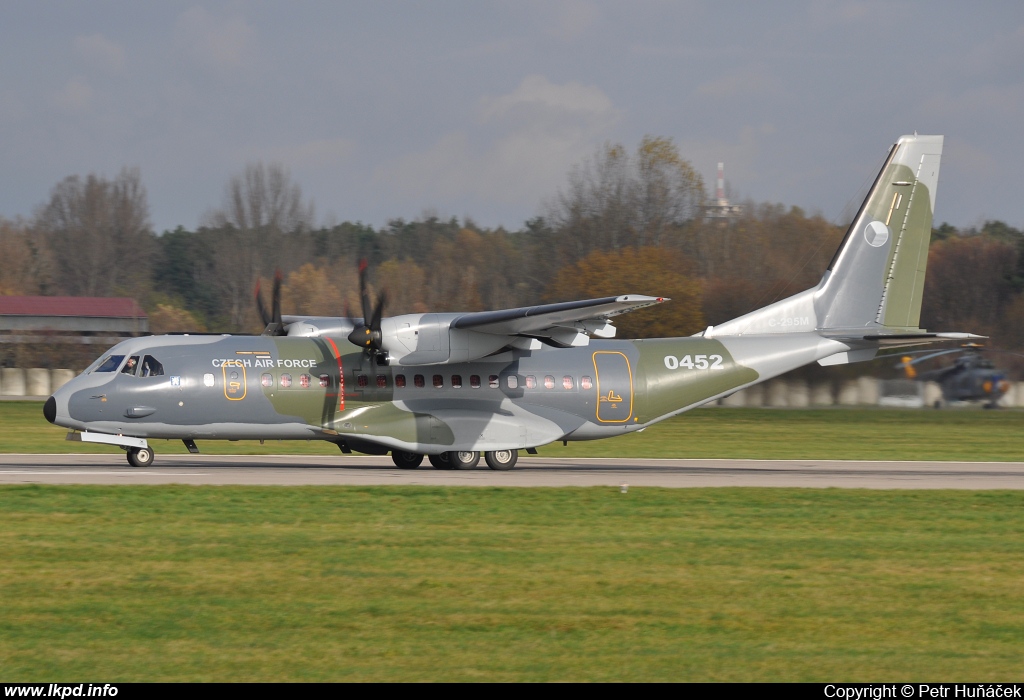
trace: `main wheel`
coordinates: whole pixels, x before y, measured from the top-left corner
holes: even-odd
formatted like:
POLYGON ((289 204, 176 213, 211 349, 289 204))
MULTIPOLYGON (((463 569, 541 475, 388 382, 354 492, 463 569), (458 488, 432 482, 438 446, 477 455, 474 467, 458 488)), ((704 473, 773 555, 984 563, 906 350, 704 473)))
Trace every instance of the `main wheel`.
POLYGON ((452 454, 447 452, 445 453, 428 455, 428 459, 430 463, 434 468, 442 470, 449 470, 454 468, 452 464, 449 455, 452 454))
POLYGON ((148 447, 142 448, 133 448, 128 448, 127 455, 127 461, 131 466, 139 468, 148 467, 153 463, 155 455, 152 449, 148 447))
POLYGON ((466 470, 475 468, 479 462, 481 453, 473 451, 454 451, 448 453, 449 462, 452 466, 450 468, 461 470, 466 470))
POLYGON ((489 451, 485 453, 485 460, 488 466, 493 470, 509 470, 513 469, 518 459, 518 450, 499 450, 497 451, 489 451))
POLYGON ((395 465, 402 469, 415 469, 419 467, 423 460, 423 455, 414 453, 397 450, 391 451, 391 457, 395 465))

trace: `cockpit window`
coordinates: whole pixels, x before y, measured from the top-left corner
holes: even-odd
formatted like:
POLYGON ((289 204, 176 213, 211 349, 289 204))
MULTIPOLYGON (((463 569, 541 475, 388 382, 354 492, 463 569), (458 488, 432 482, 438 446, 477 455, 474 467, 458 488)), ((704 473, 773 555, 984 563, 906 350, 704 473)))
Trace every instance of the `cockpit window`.
POLYGON ((94 372, 113 372, 117 370, 124 358, 124 355, 109 355, 94 372))
POLYGON ((131 356, 125 364, 123 368, 121 369, 121 373, 131 375, 135 375, 138 368, 139 360, 139 356, 131 356))
POLYGON ((141 377, 162 376, 164 373, 163 367, 161 363, 151 356, 147 355, 142 362, 141 377))

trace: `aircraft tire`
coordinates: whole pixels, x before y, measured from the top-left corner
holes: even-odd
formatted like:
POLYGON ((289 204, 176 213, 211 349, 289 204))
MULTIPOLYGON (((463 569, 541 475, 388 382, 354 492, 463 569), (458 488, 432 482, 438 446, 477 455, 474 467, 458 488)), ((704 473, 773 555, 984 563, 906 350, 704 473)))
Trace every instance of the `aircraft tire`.
POLYGON ((513 469, 517 462, 518 458, 518 450, 498 450, 496 451, 489 451, 485 453, 485 460, 489 468, 493 470, 505 471, 513 469))
POLYGON ((130 465, 137 468, 142 468, 149 467, 154 461, 155 455, 152 449, 148 447, 142 448, 133 448, 127 450, 127 460, 130 465))
POLYGON ((444 470, 448 470, 453 469, 449 455, 450 453, 445 453, 428 455, 428 459, 430 463, 435 469, 444 470))
POLYGON ((480 460, 480 453, 472 451, 454 451, 448 453, 450 468, 460 470, 466 470, 475 468, 480 460))
POLYGON ((424 456, 420 454, 396 450, 391 451, 391 457, 395 465, 401 469, 416 469, 421 465, 424 456))

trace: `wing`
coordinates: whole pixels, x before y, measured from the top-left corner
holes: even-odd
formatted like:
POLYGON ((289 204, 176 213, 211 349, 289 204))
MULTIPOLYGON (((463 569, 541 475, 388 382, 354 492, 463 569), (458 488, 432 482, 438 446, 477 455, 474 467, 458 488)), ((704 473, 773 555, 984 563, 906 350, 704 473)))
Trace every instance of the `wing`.
POLYGON ((452 322, 451 327, 496 335, 525 336, 545 335, 546 331, 562 329, 575 329, 593 332, 608 325, 607 320, 617 315, 665 302, 668 298, 639 295, 625 295, 616 297, 609 297, 485 312, 465 313, 452 322), (595 320, 602 323, 586 324, 595 320))

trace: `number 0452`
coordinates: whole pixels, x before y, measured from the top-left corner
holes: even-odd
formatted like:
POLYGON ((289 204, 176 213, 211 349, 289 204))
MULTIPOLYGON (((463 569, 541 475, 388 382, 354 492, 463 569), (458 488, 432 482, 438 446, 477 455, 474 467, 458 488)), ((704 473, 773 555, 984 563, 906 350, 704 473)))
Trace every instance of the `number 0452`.
POLYGON ((697 354, 699 355, 687 355, 677 358, 673 356, 666 356, 664 359, 665 365, 668 369, 673 370, 680 368, 705 370, 709 369, 714 370, 720 370, 725 368, 722 366, 723 360, 723 356, 715 354, 709 355, 697 354))

